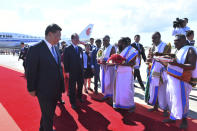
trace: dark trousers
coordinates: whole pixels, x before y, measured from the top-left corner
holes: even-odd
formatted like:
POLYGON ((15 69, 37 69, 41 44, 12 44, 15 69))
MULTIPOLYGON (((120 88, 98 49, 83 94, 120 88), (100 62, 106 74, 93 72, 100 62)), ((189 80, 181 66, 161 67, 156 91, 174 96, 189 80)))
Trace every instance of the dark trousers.
POLYGON ((98 83, 100 76, 100 68, 96 69, 95 68, 94 79, 94 91, 98 91, 98 83))
POLYGON ((23 65, 25 73, 26 71, 26 62, 27 61, 23 60, 23 65))
POLYGON ((60 96, 58 99, 59 102, 63 101, 62 100, 62 92, 60 96))
POLYGON ((75 96, 76 90, 76 82, 77 84, 77 89, 78 87, 77 92, 77 96, 80 100, 82 96, 83 81, 82 78, 81 78, 77 80, 73 79, 74 78, 69 77, 69 98, 71 104, 73 104, 71 105, 76 104, 76 94, 75 96))
POLYGON ((141 78, 140 71, 139 69, 134 69, 134 81, 137 76, 137 78, 139 83, 142 89, 146 89, 144 87, 144 85, 141 78))
POLYGON ((54 100, 52 99, 49 100, 41 98, 38 97, 39 105, 40 103, 41 113, 40 128, 40 130, 38 131, 53 131, 53 120, 55 112, 56 104, 57 104, 57 100, 55 98, 54 100))

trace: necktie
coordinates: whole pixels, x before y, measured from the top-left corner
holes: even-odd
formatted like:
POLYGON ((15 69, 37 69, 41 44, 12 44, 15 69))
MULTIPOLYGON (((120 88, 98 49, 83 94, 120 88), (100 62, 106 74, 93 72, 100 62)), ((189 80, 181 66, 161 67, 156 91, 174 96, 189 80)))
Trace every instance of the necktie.
POLYGON ((140 47, 138 43, 136 43, 136 45, 139 51, 140 51, 140 47))
POLYGON ((57 64, 58 62, 58 60, 57 55, 55 49, 55 47, 54 46, 50 47, 52 48, 52 53, 54 58, 56 62, 57 64))
POLYGON ((76 45, 75 49, 77 54, 78 54, 78 47, 76 45))

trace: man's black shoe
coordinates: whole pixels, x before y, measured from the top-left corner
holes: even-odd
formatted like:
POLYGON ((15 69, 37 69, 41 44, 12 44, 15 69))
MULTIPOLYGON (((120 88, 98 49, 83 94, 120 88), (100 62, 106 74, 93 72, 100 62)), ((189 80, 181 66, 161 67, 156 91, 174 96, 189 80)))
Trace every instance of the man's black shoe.
POLYGON ((60 105, 61 104, 65 104, 65 101, 61 100, 59 100, 60 105))
POLYGON ((98 92, 99 91, 95 90, 95 94, 98 94, 98 92))
POLYGON ((133 113, 134 112, 136 107, 131 107, 133 108, 130 108, 128 112, 131 113, 133 113))
POLYGON ((74 104, 71 105, 72 109, 76 110, 77 108, 78 107, 74 104))
POLYGON ((89 86, 88 89, 88 90, 93 91, 89 86))
POLYGON ((102 96, 101 101, 104 101, 110 98, 108 97, 103 97, 102 96))
POLYGON ((158 111, 158 108, 153 107, 153 108, 148 109, 148 112, 158 111))
POLYGON ((85 93, 88 94, 88 92, 89 91, 85 90, 85 93))
POLYGON ((177 120, 168 119, 164 119, 163 122, 166 123, 175 123, 176 121, 177 120))
POLYGON ((180 126, 181 129, 186 129, 188 126, 187 119, 185 118, 183 118, 181 123, 180 126))
POLYGON ((82 99, 80 99, 78 100, 82 103, 86 102, 82 99))
POLYGON ((164 110, 163 115, 164 117, 168 117, 169 115, 167 111, 168 110, 164 110))

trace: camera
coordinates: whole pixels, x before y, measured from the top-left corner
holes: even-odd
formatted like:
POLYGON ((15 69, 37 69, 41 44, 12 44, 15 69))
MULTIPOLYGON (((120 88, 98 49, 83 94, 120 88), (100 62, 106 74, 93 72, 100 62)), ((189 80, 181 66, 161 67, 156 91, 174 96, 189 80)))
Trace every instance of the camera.
POLYGON ((173 28, 179 28, 183 27, 184 20, 182 19, 176 18, 175 22, 174 20, 173 23, 173 28))

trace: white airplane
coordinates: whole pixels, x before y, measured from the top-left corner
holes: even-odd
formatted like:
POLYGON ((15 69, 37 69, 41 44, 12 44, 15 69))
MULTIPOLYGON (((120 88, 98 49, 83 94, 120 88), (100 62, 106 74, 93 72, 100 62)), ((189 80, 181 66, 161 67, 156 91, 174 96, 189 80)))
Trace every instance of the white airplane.
MULTIPOLYGON (((28 35, 16 33, 0 32, 0 48, 15 48, 19 47, 21 42, 23 42, 28 45, 33 45, 40 41, 44 39, 44 37, 39 37, 28 35)), ((80 41, 89 41, 91 33, 92 33, 93 25, 94 24, 89 24, 79 35, 80 41)), ((72 39, 69 38, 62 38, 62 41, 65 41, 69 44, 68 42, 72 39)))

